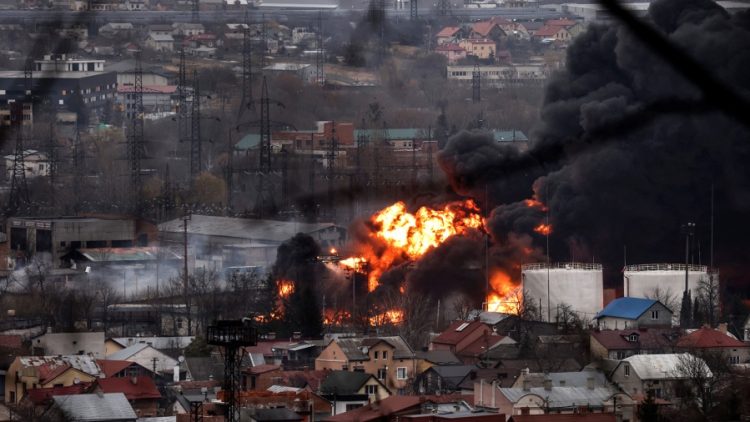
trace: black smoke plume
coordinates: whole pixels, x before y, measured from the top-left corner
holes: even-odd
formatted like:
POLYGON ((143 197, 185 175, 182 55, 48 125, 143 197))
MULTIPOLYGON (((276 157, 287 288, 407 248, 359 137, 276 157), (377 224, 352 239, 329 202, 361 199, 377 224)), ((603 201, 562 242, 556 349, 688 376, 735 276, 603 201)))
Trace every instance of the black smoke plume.
MULTIPOLYGON (((548 205, 552 227, 550 254, 553 260, 597 261, 604 263, 610 285, 620 285, 625 246, 628 263, 684 262, 685 239, 679 228, 687 222, 696 222, 697 230, 690 254, 692 263, 710 263, 711 192, 715 198, 715 265, 721 267, 723 280, 741 278, 748 255, 742 241, 749 233, 750 191, 747 162, 750 157, 750 129, 736 114, 728 114, 697 85, 637 38, 629 29, 619 25, 599 26, 593 25, 568 47, 566 67, 550 81, 537 127, 532 132, 529 150, 522 152, 498 144, 484 134, 464 132, 452 138, 438 157, 456 192, 479 199, 489 196, 488 205, 494 209, 488 223, 494 239, 524 234, 534 237, 538 246, 545 240, 532 229, 545 218, 545 212, 522 201, 533 197, 548 205)), ((746 77, 750 59, 750 13, 744 12, 731 16, 710 0, 659 0, 652 3, 646 20, 663 38, 703 66, 717 80, 733 89, 741 97, 750 98, 750 78, 746 77)))

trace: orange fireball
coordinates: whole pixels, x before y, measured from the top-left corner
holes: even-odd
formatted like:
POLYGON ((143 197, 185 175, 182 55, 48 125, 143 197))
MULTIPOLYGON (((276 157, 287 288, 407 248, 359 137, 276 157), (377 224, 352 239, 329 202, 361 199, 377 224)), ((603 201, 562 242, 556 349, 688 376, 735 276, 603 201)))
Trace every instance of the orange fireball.
POLYGON ((288 298, 294 292, 295 288, 294 281, 282 279, 276 282, 278 295, 281 298, 288 298))
POLYGON ((543 223, 540 224, 534 228, 534 231, 538 233, 546 236, 552 233, 552 225, 543 223))
POLYGON ((500 270, 494 270, 490 278, 490 284, 492 291, 488 294, 487 301, 487 311, 492 312, 498 312, 510 314, 518 314, 520 310, 520 304, 522 296, 521 287, 513 282, 508 274, 500 270))

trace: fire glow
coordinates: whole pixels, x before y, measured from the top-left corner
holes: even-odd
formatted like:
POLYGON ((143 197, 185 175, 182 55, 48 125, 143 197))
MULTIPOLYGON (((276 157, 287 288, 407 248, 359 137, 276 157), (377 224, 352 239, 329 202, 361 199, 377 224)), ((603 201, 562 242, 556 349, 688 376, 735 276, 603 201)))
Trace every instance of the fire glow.
POLYGON ((522 301, 522 294, 520 286, 514 283, 509 275, 500 270, 494 270, 490 278, 490 286, 493 291, 488 294, 487 301, 487 311, 492 312, 498 312, 510 314, 518 314, 520 311, 520 305, 522 301))
POLYGON ((403 322, 404 318, 404 312, 399 309, 393 309, 383 312, 369 318, 369 322, 371 326, 381 326, 389 324, 397 325, 403 322))
POLYGON ((552 226, 553 225, 542 223, 537 226, 534 229, 535 232, 545 236, 551 234, 552 232, 552 226))
POLYGON ((279 298, 285 299, 291 296, 295 289, 294 281, 290 280, 285 280, 283 279, 276 282, 277 286, 277 290, 279 298))
POLYGON ((441 244, 452 236, 464 234, 468 231, 482 229, 484 223, 477 206, 473 200, 467 200, 448 203, 441 209, 421 207, 414 213, 408 212, 405 203, 400 201, 376 213, 370 220, 376 229, 371 235, 388 246, 381 254, 371 253, 362 258, 370 265, 370 271, 368 279, 368 291, 377 289, 379 277, 398 260, 417 260, 430 250, 441 244))

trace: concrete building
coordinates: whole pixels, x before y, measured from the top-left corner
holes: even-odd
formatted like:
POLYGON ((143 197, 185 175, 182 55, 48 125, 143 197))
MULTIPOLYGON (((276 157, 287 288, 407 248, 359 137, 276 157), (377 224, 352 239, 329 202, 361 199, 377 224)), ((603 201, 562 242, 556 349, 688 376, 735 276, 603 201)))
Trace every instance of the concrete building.
POLYGON ((34 71, 41 72, 104 72, 105 61, 101 60, 85 59, 70 57, 64 54, 59 55, 45 55, 43 59, 34 61, 34 71))
MULTIPOLYGON (((24 177, 28 179, 39 177, 44 177, 49 176, 50 172, 49 163, 45 154, 33 149, 29 149, 23 151, 23 159, 24 177)), ((13 154, 4 156, 7 180, 12 180, 15 157, 13 154)))
POLYGON ((172 52, 174 49, 174 39, 170 33, 165 35, 153 33, 149 33, 149 34, 145 42, 146 47, 158 52, 172 52))
POLYGON ((679 339, 676 344, 676 350, 694 353, 699 355, 710 354, 721 356, 730 364, 735 365, 748 363, 750 360, 750 345, 746 344, 732 336, 727 331, 727 324, 723 323, 716 329, 705 326, 686 335, 679 339))
MULTIPOLYGON (((495 86, 499 86, 534 83, 542 83, 548 78, 550 71, 545 63, 529 63, 527 64, 495 65, 485 65, 479 66, 479 70, 481 78, 483 84, 487 84, 495 86)), ((471 82, 474 69, 474 65, 448 65, 446 70, 448 79, 469 82, 471 82)))
POLYGON ((620 329, 644 327, 667 327, 671 326, 672 318, 672 311, 656 299, 650 299, 623 297, 616 299, 611 302, 601 311, 596 315, 595 319, 597 326, 601 329, 611 329, 615 330, 620 329))
POLYGON ((481 60, 495 60, 496 46, 495 41, 486 38, 480 39, 470 38, 459 41, 459 45, 466 51, 467 56, 473 56, 481 60))
POLYGON ((105 336, 104 332, 70 332, 66 333, 47 333, 37 338, 32 341, 32 348, 34 355, 88 355, 98 359, 103 359, 105 356, 105 336))
POLYGON ((10 248, 17 255, 28 258, 40 253, 49 253, 53 266, 57 268, 69 266, 69 262, 62 262, 61 258, 71 251, 80 248, 113 247, 124 247, 147 243, 147 238, 145 234, 136 238, 136 225, 134 220, 124 219, 108 219, 88 217, 32 218, 15 217, 8 220, 7 230, 10 248))
POLYGON ((676 354, 634 355, 622 360, 612 372, 610 378, 621 390, 630 395, 646 395, 651 391, 656 398, 661 398, 669 400, 675 397, 675 388, 678 383, 690 378, 691 374, 685 371, 681 362, 691 362, 689 366, 699 368, 707 378, 712 377, 712 373, 703 360, 688 353, 676 354))
POLYGON ((264 72, 270 75, 289 75, 297 77, 305 83, 311 83, 315 82, 316 75, 315 74, 315 69, 311 64, 305 63, 275 63, 263 68, 264 72))

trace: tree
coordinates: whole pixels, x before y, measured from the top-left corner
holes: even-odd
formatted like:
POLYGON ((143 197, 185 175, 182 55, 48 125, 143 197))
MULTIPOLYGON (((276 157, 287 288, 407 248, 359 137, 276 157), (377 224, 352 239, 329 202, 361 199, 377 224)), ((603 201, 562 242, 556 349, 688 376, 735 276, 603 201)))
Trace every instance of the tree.
POLYGON ((655 401, 654 396, 654 390, 647 390, 647 396, 643 402, 639 405, 638 410, 638 419, 642 422, 659 422, 659 417, 658 406, 655 401))
POLYGON ((699 311, 697 316, 701 319, 694 318, 693 324, 697 326, 704 324, 708 324, 711 328, 716 324, 719 311, 719 295, 720 289, 718 277, 711 274, 706 278, 701 278, 699 281, 694 306, 699 311))
POLYGON ((677 295, 669 288, 663 288, 660 286, 656 286, 645 294, 646 298, 659 301, 673 312, 676 311, 679 303, 677 295))
MULTIPOLYGON (((689 406, 694 403, 698 405, 698 410, 704 415, 708 415, 714 405, 713 398, 719 377, 714 375, 706 361, 701 357, 688 353, 684 353, 679 355, 677 364, 674 371, 675 378, 682 378, 686 384, 683 389, 683 405, 689 406)), ((705 357, 709 354, 703 354, 705 357)))
POLYGON ((212 205, 221 204, 225 202, 227 195, 226 185, 223 179, 208 172, 202 172, 195 178, 190 195, 190 202, 194 204, 199 204, 212 205))

